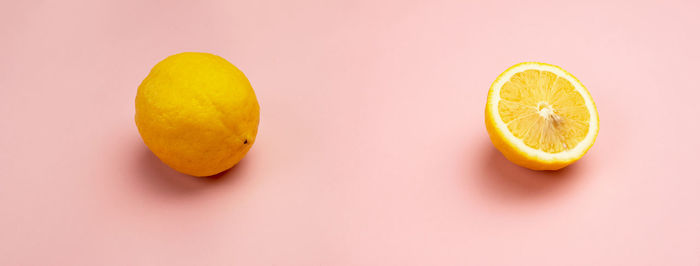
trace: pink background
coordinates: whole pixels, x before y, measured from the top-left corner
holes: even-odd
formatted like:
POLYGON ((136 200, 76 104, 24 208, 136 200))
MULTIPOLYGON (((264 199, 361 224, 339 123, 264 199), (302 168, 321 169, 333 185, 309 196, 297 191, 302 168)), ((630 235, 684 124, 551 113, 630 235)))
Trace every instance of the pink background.
POLYGON ((699 1, 536 1, 532 2, 402 1, 264 1, 211 2, 73 1, 2 1, 0 13, 0 265, 700 265, 700 176, 698 172, 700 26, 699 1), (140 139, 133 120, 135 90, 152 66, 164 57, 182 51, 204 51, 221 55, 244 70, 256 90, 262 109, 258 139, 248 156, 233 170, 211 178, 191 178, 171 170, 150 153, 140 139), (498 74, 520 61, 540 61, 560 65, 578 77, 590 90, 600 111, 601 127, 596 144, 580 162, 560 172, 533 172, 510 164, 492 147, 482 123, 487 90, 498 74))

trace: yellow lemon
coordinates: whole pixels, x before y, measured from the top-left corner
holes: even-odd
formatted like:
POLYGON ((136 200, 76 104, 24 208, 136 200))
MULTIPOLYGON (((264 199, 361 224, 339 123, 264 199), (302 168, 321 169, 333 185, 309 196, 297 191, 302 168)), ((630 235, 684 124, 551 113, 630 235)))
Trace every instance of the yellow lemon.
POLYGON ((533 62, 525 62, 511 67, 504 72, 494 81, 489 90, 485 115, 486 128, 493 144, 506 158, 518 165, 535 170, 558 170, 580 159, 594 143, 599 129, 598 113, 591 95, 579 80, 560 67, 548 64, 533 62))
POLYGON ((159 159, 177 171, 194 176, 210 176, 231 168, 243 158, 255 141, 259 122, 259 105, 254 91, 245 75, 236 67, 221 57, 206 53, 186 52, 170 56, 155 65, 138 88, 135 103, 135 121, 143 141, 159 159))

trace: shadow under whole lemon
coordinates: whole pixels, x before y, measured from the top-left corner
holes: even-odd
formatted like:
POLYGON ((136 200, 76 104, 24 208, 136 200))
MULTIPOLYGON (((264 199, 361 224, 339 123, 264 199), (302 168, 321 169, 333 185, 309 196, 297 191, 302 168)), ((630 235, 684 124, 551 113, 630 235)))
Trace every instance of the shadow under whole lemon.
POLYGON ((217 174, 232 167, 242 159, 255 142, 259 121, 259 105, 254 91, 245 75, 236 67, 221 57, 206 53, 185 52, 170 56, 156 64, 138 88, 135 103, 135 121, 143 141, 158 158, 173 169, 192 176, 208 176, 217 174))

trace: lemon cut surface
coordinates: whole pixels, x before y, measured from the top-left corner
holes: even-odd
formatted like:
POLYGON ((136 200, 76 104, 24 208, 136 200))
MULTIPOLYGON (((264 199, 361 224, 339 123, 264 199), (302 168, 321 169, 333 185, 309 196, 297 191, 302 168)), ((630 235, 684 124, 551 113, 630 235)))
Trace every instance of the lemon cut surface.
POLYGON ((543 63, 527 62, 515 65, 503 72, 492 84, 488 94, 485 116, 487 131, 494 146, 508 159, 518 165, 535 170, 558 170, 580 159, 594 143, 599 129, 598 113, 591 95, 579 80, 560 67, 543 63))

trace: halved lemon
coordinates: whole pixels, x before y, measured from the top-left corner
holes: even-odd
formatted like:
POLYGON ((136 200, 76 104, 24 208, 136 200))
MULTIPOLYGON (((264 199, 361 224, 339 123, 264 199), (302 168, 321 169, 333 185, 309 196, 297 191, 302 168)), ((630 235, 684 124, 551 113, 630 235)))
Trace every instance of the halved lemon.
POLYGON ((579 80, 560 67, 544 63, 526 62, 512 66, 504 72, 494 81, 489 90, 485 115, 487 131, 494 146, 508 159, 514 163, 533 170, 558 170, 580 159, 594 143, 599 129, 599 120, 595 104, 589 92, 579 80))

